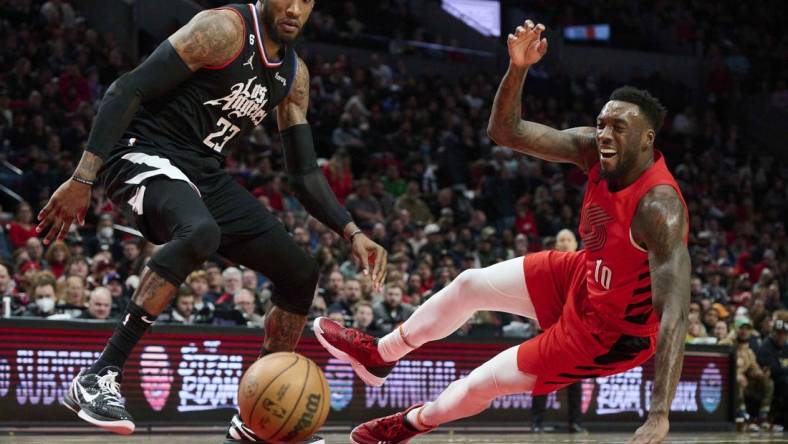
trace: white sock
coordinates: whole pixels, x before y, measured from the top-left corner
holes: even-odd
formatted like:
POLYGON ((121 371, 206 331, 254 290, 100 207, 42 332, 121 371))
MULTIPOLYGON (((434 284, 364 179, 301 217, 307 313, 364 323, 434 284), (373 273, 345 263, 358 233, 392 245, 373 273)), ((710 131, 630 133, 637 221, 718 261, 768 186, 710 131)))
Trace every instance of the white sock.
POLYGON ((378 351, 383 359, 388 362, 396 362, 408 353, 414 349, 407 345, 403 339, 399 327, 394 330, 382 338, 378 342, 378 351))
POLYGON ((419 412, 426 407, 426 403, 425 406, 409 411, 406 416, 406 420, 411 426, 420 431, 425 431, 432 427, 425 426, 419 419, 419 412))

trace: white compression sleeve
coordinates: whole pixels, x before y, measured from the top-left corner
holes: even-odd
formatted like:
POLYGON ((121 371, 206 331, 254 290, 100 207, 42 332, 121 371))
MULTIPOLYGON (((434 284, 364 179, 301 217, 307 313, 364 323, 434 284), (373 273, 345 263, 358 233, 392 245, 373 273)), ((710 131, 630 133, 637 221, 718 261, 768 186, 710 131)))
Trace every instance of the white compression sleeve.
POLYGON ((536 380, 536 376, 520 371, 517 364, 517 356, 518 346, 514 346, 502 352, 470 373, 467 377, 452 382, 439 396, 434 402, 427 403, 419 413, 417 409, 411 412, 419 419, 409 416, 409 421, 417 427, 422 428, 435 426, 459 419, 475 415, 487 409, 492 401, 497 397, 511 394, 529 392, 533 389, 536 380))
POLYGON ((524 257, 519 257, 481 269, 469 269, 462 272, 454 281, 431 297, 398 329, 388 334, 378 342, 378 349, 383 359, 389 362, 397 361, 413 349, 427 342, 443 338, 458 330, 477 310, 502 311, 536 319, 535 311, 526 287, 523 266, 524 257))

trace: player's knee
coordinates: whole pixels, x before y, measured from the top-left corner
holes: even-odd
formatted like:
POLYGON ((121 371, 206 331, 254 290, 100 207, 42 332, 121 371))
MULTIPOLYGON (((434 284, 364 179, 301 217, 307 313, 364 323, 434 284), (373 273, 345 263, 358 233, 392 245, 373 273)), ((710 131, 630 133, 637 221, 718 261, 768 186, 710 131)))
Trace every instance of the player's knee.
POLYGON ((481 273, 482 273, 480 269, 466 269, 458 275, 452 283, 452 284, 457 286, 462 291, 466 291, 470 289, 479 278, 481 273))
POLYGON ((216 222, 212 220, 202 220, 193 224, 190 228, 186 241, 190 256, 200 261, 207 260, 211 255, 215 253, 220 244, 221 232, 220 228, 216 222))

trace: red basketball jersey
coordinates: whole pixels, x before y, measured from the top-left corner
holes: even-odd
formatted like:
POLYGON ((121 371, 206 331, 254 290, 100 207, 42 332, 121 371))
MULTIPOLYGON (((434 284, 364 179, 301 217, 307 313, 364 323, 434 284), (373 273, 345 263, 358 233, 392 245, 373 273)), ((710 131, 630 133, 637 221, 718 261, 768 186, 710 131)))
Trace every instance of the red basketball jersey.
POLYGON ((584 305, 591 310, 581 308, 579 315, 584 318, 597 317, 602 324, 622 333, 635 336, 650 336, 659 330, 659 320, 651 302, 651 282, 647 250, 636 244, 632 236, 631 224, 641 198, 656 185, 668 185, 674 188, 681 199, 686 211, 686 204, 675 180, 667 168, 662 154, 655 150, 653 164, 634 183, 623 189, 615 192, 609 190, 607 180, 600 177, 600 163, 595 164, 589 172, 589 178, 583 204, 579 230, 586 253, 586 280, 588 295, 584 305))

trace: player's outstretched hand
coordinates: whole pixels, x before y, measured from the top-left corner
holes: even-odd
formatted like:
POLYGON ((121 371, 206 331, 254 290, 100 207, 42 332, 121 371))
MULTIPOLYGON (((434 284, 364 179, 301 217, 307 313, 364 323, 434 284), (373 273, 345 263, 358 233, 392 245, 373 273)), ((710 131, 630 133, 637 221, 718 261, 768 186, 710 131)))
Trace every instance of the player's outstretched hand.
POLYGON ((384 248, 370 239, 362 233, 353 237, 352 250, 353 255, 360 264, 365 274, 370 274, 370 265, 372 266, 371 275, 375 291, 380 289, 385 280, 387 269, 387 253, 384 248))
POLYGON ((51 197, 47 204, 39 213, 37 217, 39 223, 36 228, 37 233, 43 232, 47 226, 51 226, 44 240, 44 244, 48 244, 55 240, 62 240, 67 234, 72 223, 77 220, 80 225, 84 225, 84 218, 90 203, 91 193, 92 188, 88 185, 77 182, 69 179, 59 187, 51 197))
POLYGON ((547 51, 548 45, 546 38, 541 38, 541 33, 545 30, 545 26, 540 23, 535 25, 531 20, 526 20, 522 26, 518 26, 513 34, 508 34, 507 44, 512 66, 519 68, 526 68, 533 64, 537 63, 544 55, 547 51))
POLYGON ((647 420, 641 427, 637 429, 632 439, 628 441, 628 444, 659 444, 663 442, 669 430, 669 422, 666 415, 649 415, 647 420))

